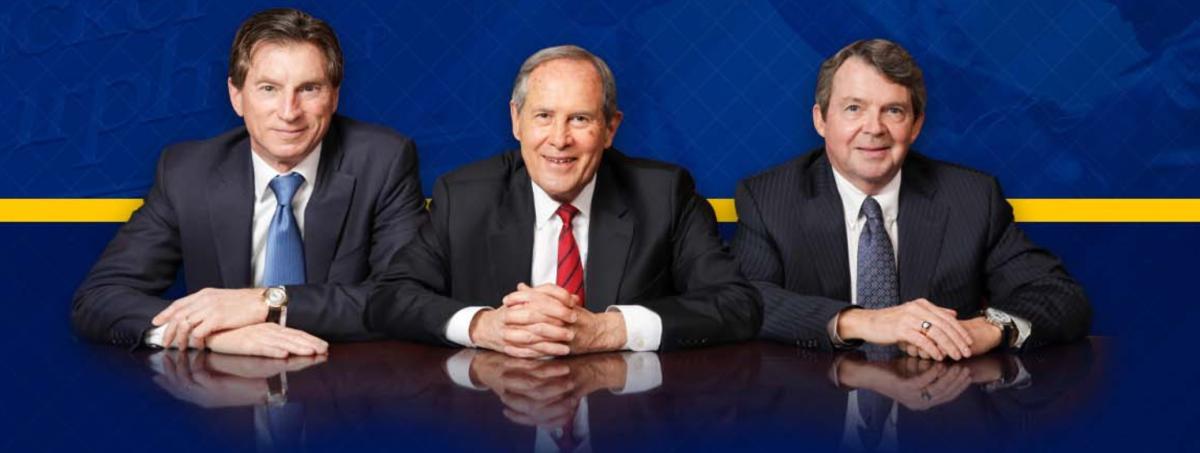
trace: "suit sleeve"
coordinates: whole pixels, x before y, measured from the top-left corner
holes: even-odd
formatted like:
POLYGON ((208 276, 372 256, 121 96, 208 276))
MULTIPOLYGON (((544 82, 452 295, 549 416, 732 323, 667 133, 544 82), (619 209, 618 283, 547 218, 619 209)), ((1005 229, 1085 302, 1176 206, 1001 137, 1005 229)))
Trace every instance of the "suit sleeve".
POLYGON ((143 204, 119 230, 74 295, 71 317, 73 327, 76 333, 87 340, 122 345, 139 345, 144 333, 152 327, 150 320, 171 303, 160 297, 175 281, 181 260, 180 237, 175 210, 165 188, 169 179, 165 174, 171 152, 167 151, 159 159, 155 182, 143 204))
POLYGON ((1028 320, 1032 325, 1032 333, 1023 346, 1026 351, 1048 344, 1075 340, 1086 336, 1090 327, 1092 310, 1081 286, 1068 274, 1060 261, 1049 252, 1034 245, 1014 223, 1012 211, 997 182, 993 178, 989 203, 991 228, 988 235, 988 250, 985 267, 990 306, 1028 320))
POLYGON ((762 323, 762 304, 756 291, 738 272, 736 261, 722 243, 717 230, 715 216, 711 205, 695 191, 695 185, 690 175, 681 171, 676 178, 671 211, 675 216, 675 226, 672 234, 673 254, 671 274, 680 295, 637 303, 653 310, 661 316, 663 323, 662 339, 660 349, 667 350, 747 340, 754 337, 762 323))
POLYGON ((834 346, 827 330, 829 322, 841 311, 852 306, 846 302, 818 296, 801 295, 784 288, 783 258, 780 251, 768 233, 754 194, 745 183, 741 182, 737 187, 735 201, 739 222, 732 247, 743 274, 761 294, 764 310, 762 330, 758 333, 759 338, 825 350, 833 350, 834 346))
POLYGON ((413 239, 419 229, 427 220, 418 172, 417 154, 413 141, 405 139, 398 157, 390 163, 385 181, 378 192, 371 223, 369 263, 370 275, 367 280, 356 284, 338 284, 330 283, 289 286, 288 325, 330 340, 361 340, 378 337, 369 333, 363 324, 363 314, 375 280, 382 274, 397 252, 413 239))
POLYGON ((451 281, 447 256, 449 242, 445 234, 451 209, 448 202, 448 188, 444 180, 439 180, 435 186, 431 206, 431 221, 421 226, 412 242, 398 253, 386 270, 379 276, 375 290, 370 296, 365 313, 365 324, 371 331, 383 333, 391 337, 440 344, 452 345, 445 337, 445 328, 451 317, 468 304, 441 295, 450 293, 451 281))

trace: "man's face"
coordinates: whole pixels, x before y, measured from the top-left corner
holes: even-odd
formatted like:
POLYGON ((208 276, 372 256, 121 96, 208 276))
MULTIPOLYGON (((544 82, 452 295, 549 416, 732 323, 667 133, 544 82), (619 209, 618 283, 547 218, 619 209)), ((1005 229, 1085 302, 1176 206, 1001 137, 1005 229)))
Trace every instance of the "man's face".
POLYGON ((861 190, 869 194, 874 194, 889 182, 899 171, 910 146, 917 139, 925 117, 916 118, 913 113, 909 89, 889 80, 876 69, 856 56, 844 61, 833 77, 828 111, 823 116, 818 105, 813 106, 813 123, 818 133, 824 138, 827 154, 834 169, 861 190))
POLYGON ((280 171, 290 170, 316 148, 326 133, 338 103, 338 88, 333 87, 325 72, 326 61, 322 52, 310 43, 278 43, 263 42, 256 45, 252 53, 250 66, 241 88, 235 87, 230 80, 228 88, 231 102, 235 111, 243 118, 252 141, 252 149, 265 161, 280 171))
POLYGON ((514 137, 520 142, 521 154, 532 180, 556 201, 569 203, 592 180, 599 166, 604 149, 610 147, 621 119, 619 112, 606 122, 603 113, 604 100, 601 79, 594 66, 588 61, 569 59, 557 59, 543 63, 532 72, 527 80, 525 102, 520 112, 514 103, 509 105, 514 137))

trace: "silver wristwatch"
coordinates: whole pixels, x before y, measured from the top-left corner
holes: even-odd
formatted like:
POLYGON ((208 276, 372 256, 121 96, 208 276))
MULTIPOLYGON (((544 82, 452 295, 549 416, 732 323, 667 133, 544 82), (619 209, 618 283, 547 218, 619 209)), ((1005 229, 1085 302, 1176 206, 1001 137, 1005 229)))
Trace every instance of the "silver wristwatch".
POLYGON ((1001 346, 1006 349, 1014 349, 1018 338, 1018 333, 1016 328, 1016 324, 1012 317, 1005 312, 991 308, 984 309, 983 314, 987 322, 1000 328, 1002 332, 1001 346))
POLYGON ((285 287, 280 286, 266 288, 263 293, 263 299, 268 308, 268 312, 266 321, 280 324, 282 326, 286 326, 286 313, 288 301, 288 296, 285 287))

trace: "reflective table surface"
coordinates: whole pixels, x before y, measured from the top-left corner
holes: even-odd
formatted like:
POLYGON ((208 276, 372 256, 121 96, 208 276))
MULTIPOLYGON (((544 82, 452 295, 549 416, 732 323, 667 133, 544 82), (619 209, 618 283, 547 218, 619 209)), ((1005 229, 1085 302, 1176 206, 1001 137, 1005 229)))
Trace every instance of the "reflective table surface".
POLYGON ((938 363, 879 352, 823 353, 763 342, 666 353, 611 353, 550 360, 515 359, 487 351, 453 349, 398 342, 377 342, 333 345, 328 355, 315 358, 265 359, 196 352, 139 350, 132 352, 98 346, 82 346, 92 376, 79 382, 100 391, 74 392, 79 414, 41 414, 46 420, 24 425, 35 428, 58 419, 89 424, 28 446, 20 435, 9 439, 8 447, 100 447, 107 449, 286 451, 450 450, 455 451, 613 451, 809 450, 814 451, 1041 451, 1086 434, 1098 404, 1110 391, 1105 364, 1112 339, 1093 338, 1079 343, 1017 355, 994 353, 959 362, 938 363))

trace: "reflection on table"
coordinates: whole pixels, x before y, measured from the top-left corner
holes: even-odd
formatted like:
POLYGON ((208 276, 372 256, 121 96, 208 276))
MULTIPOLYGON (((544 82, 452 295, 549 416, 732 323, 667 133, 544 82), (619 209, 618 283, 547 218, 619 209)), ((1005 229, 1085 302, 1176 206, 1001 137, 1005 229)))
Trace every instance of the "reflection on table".
POLYGON ((1037 445, 1050 427, 1070 421, 1097 392, 1096 356, 1107 349, 1102 339, 1020 355, 990 354, 959 362, 939 362, 859 351, 827 354, 760 342, 703 350, 662 353, 611 353, 550 360, 518 359, 483 350, 459 350, 395 342, 336 345, 327 357, 268 359, 199 352, 161 351, 143 355, 155 387, 188 404, 231 421, 213 425, 217 435, 244 436, 251 431, 258 450, 287 449, 355 445, 369 449, 421 447, 452 450, 571 451, 808 448, 848 451, 898 451, 928 449, 1005 450, 1037 445))

